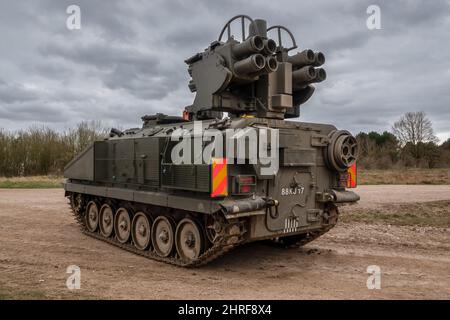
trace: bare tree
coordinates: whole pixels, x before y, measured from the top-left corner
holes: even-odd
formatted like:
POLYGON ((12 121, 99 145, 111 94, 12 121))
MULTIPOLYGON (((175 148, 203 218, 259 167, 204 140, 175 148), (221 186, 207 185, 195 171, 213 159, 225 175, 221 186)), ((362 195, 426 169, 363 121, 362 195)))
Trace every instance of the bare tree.
POLYGON ((409 112, 402 116, 399 121, 395 122, 392 129, 394 133, 400 142, 403 146, 409 143, 415 146, 419 143, 436 142, 437 144, 438 140, 434 133, 431 121, 427 118, 425 112, 419 111, 421 112, 409 112))

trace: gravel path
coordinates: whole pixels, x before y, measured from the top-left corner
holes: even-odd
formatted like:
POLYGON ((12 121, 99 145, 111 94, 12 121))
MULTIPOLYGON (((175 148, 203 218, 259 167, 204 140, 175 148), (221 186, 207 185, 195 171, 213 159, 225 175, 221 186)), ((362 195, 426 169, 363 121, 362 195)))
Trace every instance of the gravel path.
MULTIPOLYGON (((81 234, 71 215, 62 189, 34 190, 0 190, 0 296, 9 297, 81 298, 156 299, 306 299, 339 298, 350 299, 383 298, 415 299, 424 298, 450 299, 450 241, 449 230, 437 228, 423 228, 384 226, 341 223, 327 234, 303 248, 284 250, 257 243, 242 246, 201 269, 184 269, 149 260, 129 253, 81 234), (66 269, 70 264, 81 267, 81 289, 71 291, 66 288, 66 269), (382 271, 381 290, 367 290, 366 283, 368 275, 366 270, 369 265, 379 265, 382 271)), ((450 186, 362 186, 357 189, 362 197, 360 206, 375 206, 380 203, 450 199, 450 186)))

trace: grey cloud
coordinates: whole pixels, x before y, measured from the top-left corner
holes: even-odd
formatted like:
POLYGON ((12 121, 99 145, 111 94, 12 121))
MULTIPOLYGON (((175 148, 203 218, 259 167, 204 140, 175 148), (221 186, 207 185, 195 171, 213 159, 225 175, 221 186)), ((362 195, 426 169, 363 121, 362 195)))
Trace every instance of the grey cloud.
POLYGON ((180 84, 175 81, 172 81, 168 75, 160 75, 159 78, 157 74, 152 75, 144 74, 139 75, 133 67, 127 66, 119 66, 107 77, 104 80, 106 86, 112 89, 124 89, 135 95, 144 99, 160 99, 166 96, 169 91, 173 88, 175 88, 180 84))
POLYGON ((319 85, 313 98, 302 107, 300 120, 331 123, 356 132, 363 130, 389 130, 392 123, 405 111, 425 110, 433 122, 436 130, 444 136, 450 136, 450 94, 448 88, 450 75, 448 31, 450 27, 450 1, 400 0, 394 1, 380 0, 376 2, 381 8, 382 30, 371 31, 366 28, 367 6, 374 3, 370 0, 301 2, 293 0, 267 1, 247 0, 243 6, 242 1, 167 1, 163 0, 147 1, 115 0, 107 1, 77 0, 82 12, 82 30, 69 32, 65 26, 67 15, 65 10, 73 1, 42 0, 31 2, 19 0, 0 3, 0 77, 0 127, 24 127, 36 122, 62 128, 83 120, 101 120, 123 127, 139 125, 141 115, 157 112, 180 114, 183 107, 190 104, 193 98, 187 87, 189 78, 183 60, 194 53, 201 51, 216 39, 224 23, 232 16, 242 13, 258 18, 266 18, 269 25, 279 24, 286 25, 296 37, 300 50, 306 47, 324 51, 327 57, 326 69, 329 79, 319 85))
POLYGON ((394 26, 410 29, 412 26, 417 27, 426 27, 432 24, 440 23, 443 19, 447 18, 450 11, 450 4, 448 0, 443 0, 427 1, 425 6, 425 2, 420 0, 409 0, 391 1, 385 0, 380 2, 380 5, 383 9, 387 27, 394 26))
POLYGON ((89 43, 87 44, 75 42, 76 43, 67 42, 69 43, 49 43, 41 47, 40 50, 41 54, 49 56, 55 56, 72 61, 79 64, 87 64, 100 69, 111 69, 118 65, 127 65, 129 66, 138 65, 142 67, 144 71, 150 72, 157 64, 156 57, 151 53, 143 53, 133 48, 128 47, 128 48, 118 45, 103 43, 89 43))
POLYGON ((38 99, 39 95, 38 93, 31 89, 27 88, 23 85, 19 83, 8 83, 0 79, 0 102, 8 104, 17 102, 30 101, 38 99))
POLYGON ((109 89, 122 89, 133 95, 145 99, 159 99, 164 97, 167 93, 180 85, 181 70, 171 70, 171 66, 169 63, 163 64, 164 60, 164 56, 150 51, 142 52, 137 49, 130 46, 125 46, 117 44, 100 43, 80 44, 76 42, 70 44, 50 43, 40 48, 40 52, 44 55, 51 57, 56 57, 76 63, 78 65, 90 65, 90 76, 99 77, 109 89), (92 68, 96 69, 100 72, 93 72, 92 68))
POLYGON ((64 115, 64 109, 59 106, 54 104, 44 103, 34 103, 26 102, 28 103, 11 104, 7 108, 0 106, 0 118, 7 118, 7 119, 19 122, 27 121, 38 122, 63 122, 67 119, 64 115))

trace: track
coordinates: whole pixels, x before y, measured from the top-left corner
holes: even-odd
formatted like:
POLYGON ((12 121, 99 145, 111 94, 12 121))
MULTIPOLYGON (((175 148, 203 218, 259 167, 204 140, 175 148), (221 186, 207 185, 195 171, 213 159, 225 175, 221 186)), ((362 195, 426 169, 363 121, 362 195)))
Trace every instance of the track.
MULTIPOLYGON (((238 222, 234 223, 229 223, 223 228, 221 233, 217 236, 212 246, 199 256, 197 259, 188 261, 180 259, 179 255, 164 257, 159 255, 153 250, 140 250, 133 245, 131 240, 126 243, 120 243, 115 236, 105 237, 98 231, 92 232, 86 227, 85 214, 85 206, 78 211, 73 203, 71 197, 69 197, 69 207, 82 232, 89 236, 120 248, 127 251, 156 261, 163 262, 181 267, 200 267, 218 258, 240 245, 243 241, 244 228, 240 226, 238 222)), ((335 225, 332 225, 322 230, 310 232, 303 235, 296 236, 292 236, 293 240, 288 243, 283 241, 279 242, 274 241, 273 244, 286 248, 300 247, 316 239, 330 230, 335 225)))
POLYGON ((138 250, 130 241, 127 243, 121 243, 114 237, 104 237, 98 232, 92 232, 88 230, 83 213, 85 209, 84 206, 78 213, 71 200, 69 200, 69 207, 82 232, 87 235, 94 238, 105 242, 125 250, 149 259, 167 263, 181 267, 198 267, 206 264, 216 259, 239 245, 243 235, 238 224, 230 224, 223 228, 222 232, 216 238, 212 246, 199 256, 197 259, 188 261, 180 259, 178 255, 165 257, 157 255, 154 250, 138 250))

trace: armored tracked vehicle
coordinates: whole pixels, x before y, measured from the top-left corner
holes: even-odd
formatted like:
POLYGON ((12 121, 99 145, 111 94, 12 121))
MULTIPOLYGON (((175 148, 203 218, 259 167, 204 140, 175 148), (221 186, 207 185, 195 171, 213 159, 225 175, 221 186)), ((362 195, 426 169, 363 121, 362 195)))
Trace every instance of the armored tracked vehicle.
POLYGON ((356 186, 356 162, 358 147, 355 138, 347 131, 329 125, 285 120, 300 117, 300 106, 309 100, 315 91, 314 85, 325 80, 325 54, 308 49, 292 54, 297 45, 294 36, 287 27, 276 25, 268 28, 266 21, 241 14, 229 20, 218 36, 204 51, 185 59, 191 79, 187 87, 195 94, 194 102, 185 108, 182 117, 160 114, 143 116, 143 127, 124 131, 112 129, 108 138, 95 142, 69 163, 65 169, 65 196, 69 198, 74 215, 85 234, 145 257, 181 266, 197 266, 207 263, 242 243, 266 240, 282 246, 304 245, 331 229, 337 223, 339 206, 359 201, 358 195, 347 189, 356 186), (240 34, 233 34, 232 27, 238 25, 240 34))

